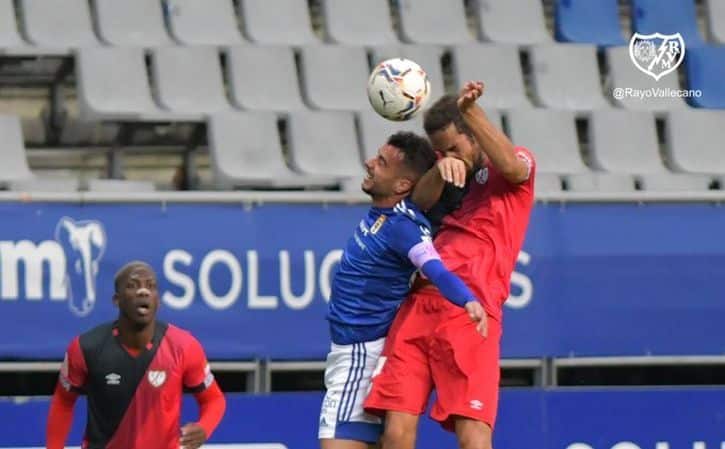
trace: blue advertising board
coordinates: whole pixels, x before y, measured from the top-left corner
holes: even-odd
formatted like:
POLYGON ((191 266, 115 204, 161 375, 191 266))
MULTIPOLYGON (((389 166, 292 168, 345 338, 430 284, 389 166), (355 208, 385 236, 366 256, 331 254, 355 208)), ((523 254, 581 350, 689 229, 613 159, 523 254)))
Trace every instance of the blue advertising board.
MULTIPOLYGON (((348 238, 367 208, 362 205, 305 205, 271 204, 252 207, 223 204, 131 204, 0 203, 0 232, 0 358, 60 359, 67 344, 76 334, 117 316, 112 301, 114 273, 126 262, 139 258, 152 264, 158 272, 162 307, 159 317, 192 331, 203 343, 211 359, 323 359, 328 349, 328 330, 324 319, 331 279, 348 238)), ((536 204, 525 243, 512 279, 512 292, 505 311, 503 357, 724 354, 725 328, 718 321, 725 313, 723 278, 725 271, 725 209, 713 205, 693 204, 536 204)))
MULTIPOLYGON (((503 390, 494 437, 494 447, 513 449, 721 449, 725 444, 725 389, 686 389, 556 390, 503 390)), ((210 441, 227 449, 309 449, 317 447, 317 429, 322 393, 277 393, 269 395, 227 395, 227 413, 210 441)), ((44 444, 43 431, 48 408, 48 399, 17 402, 0 399, 0 418, 5 428, 13 432, 0 432, 0 449, 8 447, 38 447, 44 444)), ((417 449, 444 449, 457 447, 453 435, 444 431, 433 421, 424 416, 419 431, 417 449)), ((79 445, 85 421, 85 403, 81 400, 77 406, 69 444, 79 445)), ((193 398, 186 398, 182 423, 194 421, 198 415, 193 398)))

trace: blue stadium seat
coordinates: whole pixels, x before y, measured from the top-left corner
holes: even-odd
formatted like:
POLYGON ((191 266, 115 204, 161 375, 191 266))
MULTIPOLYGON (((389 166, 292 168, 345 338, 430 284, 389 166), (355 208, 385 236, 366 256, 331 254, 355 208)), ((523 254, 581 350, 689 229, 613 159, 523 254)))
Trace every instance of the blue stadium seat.
POLYGON ((555 33, 557 41, 594 44, 602 46, 624 45, 626 43, 620 25, 617 0, 558 0, 555 6, 555 33))
POLYGON ((721 46, 708 46, 710 47, 691 48, 686 51, 686 59, 685 63, 689 89, 701 90, 703 95, 699 97, 690 97, 690 103, 694 106, 702 108, 725 109, 725 64, 725 47, 721 46))
POLYGON ((662 34, 670 34, 681 33, 687 48, 704 45, 702 37, 698 29, 694 0, 632 0, 632 30, 642 34, 650 34, 658 32, 662 34))

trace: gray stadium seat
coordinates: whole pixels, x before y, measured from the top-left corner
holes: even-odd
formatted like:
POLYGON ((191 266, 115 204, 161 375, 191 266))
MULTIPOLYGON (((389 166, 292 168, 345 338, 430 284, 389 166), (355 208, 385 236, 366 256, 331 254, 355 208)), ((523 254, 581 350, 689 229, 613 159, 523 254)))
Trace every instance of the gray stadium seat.
POLYGON ((372 63, 375 65, 384 60, 399 57, 409 58, 419 64, 427 73, 431 86, 430 102, 433 101, 445 93, 444 77, 441 62, 445 50, 442 46, 426 45, 400 45, 373 48, 372 55, 372 63))
POLYGON ((304 93, 309 105, 315 108, 337 110, 361 110, 370 107, 365 87, 368 79, 369 69, 365 50, 361 47, 350 47, 334 45, 327 46, 307 46, 302 49, 302 59, 301 64, 304 93))
POLYGON ((538 109, 518 109, 507 112, 511 139, 515 145, 519 145, 529 148, 536 156, 538 172, 566 174, 588 173, 589 169, 584 164, 580 155, 575 124, 574 112, 538 109))
POLYGON ((659 150, 654 115, 649 111, 629 111, 612 109, 592 112, 589 123, 590 137, 590 157, 593 167, 610 172, 635 174, 654 173, 664 173, 666 169, 659 154, 659 150))
POLYGON ((671 166, 679 171, 697 173, 725 174, 725 111, 707 110, 691 110, 687 111, 671 111, 667 116, 667 151, 671 166))
POLYGON ((59 193, 75 192, 79 190, 80 181, 76 178, 59 178, 33 177, 33 178, 11 181, 9 185, 10 190, 21 192, 59 193))
POLYGON ((454 74, 456 83, 459 89, 466 81, 477 80, 483 80, 485 84, 485 91, 481 101, 482 106, 502 109, 530 107, 531 104, 526 95, 520 62, 518 47, 505 45, 467 45, 455 47, 453 51, 454 74))
POLYGON ((156 190, 154 183, 149 181, 131 180, 105 179, 89 179, 87 182, 87 190, 94 192, 152 192, 156 190))
POLYGON ((2 135, 3 145, 3 151, 2 164, 0 164, 0 182, 4 182, 32 178, 33 176, 29 168, 27 161, 20 119, 16 116, 12 115, 0 115, 0 135, 2 135))
POLYGON ((383 118, 375 112, 371 110, 367 110, 358 113, 358 128, 360 132, 363 154, 363 159, 366 160, 377 154, 379 147, 385 143, 389 136, 399 131, 412 131, 419 135, 425 135, 422 124, 422 113, 420 113, 411 120, 400 122, 391 121, 383 118))
POLYGON ((22 18, 26 36, 33 45, 45 47, 63 47, 68 49, 73 48, 100 45, 93 30, 89 6, 87 0, 22 0, 22 18))
POLYGON ((158 103, 164 108, 173 112, 192 113, 210 113, 230 109, 225 92, 224 83, 218 51, 215 47, 200 46, 186 47, 159 47, 152 51, 152 72, 155 80, 156 96, 158 103))
POLYGON ((206 0, 202 1, 196 0, 167 0, 168 16, 170 31, 174 39, 178 42, 185 45, 234 45, 243 43, 244 41, 238 27, 232 0, 206 0))
POLYGON ((338 178, 361 177, 364 173, 355 130, 353 114, 348 112, 314 111, 299 111, 289 114, 288 131, 288 136, 293 164, 296 169, 304 174, 320 176, 330 176, 338 178))
POLYGON ((285 163, 278 133, 276 114, 267 112, 231 112, 211 115, 208 121, 208 138, 213 172, 217 186, 221 188, 244 187, 252 186, 281 188, 322 186, 335 184, 335 179, 331 177, 313 177, 300 175, 292 171, 285 163))
POLYGON ((551 194, 560 193, 562 190, 562 183, 561 179, 558 174, 548 173, 541 173, 537 172, 535 176, 534 189, 537 196, 541 194, 551 194))
POLYGON ((323 4, 327 34, 333 42, 346 45, 390 45, 398 43, 398 39, 393 29, 388 0, 367 0, 363 2, 356 0, 324 0, 323 4))
POLYGON ((539 103, 548 108, 583 111, 601 108, 605 108, 610 106, 603 96, 600 80, 595 46, 570 44, 535 45, 530 51, 534 93, 539 103))
POLYGON ((101 39, 109 44, 119 46, 128 46, 151 47, 168 45, 172 44, 165 27, 161 2, 145 0, 94 0, 95 6, 96 18, 101 39))
POLYGON ((35 49, 23 40, 18 30, 13 0, 0 0, 0 54, 19 54, 34 53, 35 49))
POLYGON ((707 6, 707 20, 710 39, 721 44, 725 44, 725 3, 721 0, 706 0, 707 6))
POLYGON ((469 31, 467 24, 463 0, 447 0, 443 8, 440 0, 399 0, 400 26, 404 41, 411 43, 448 45, 468 43, 474 41, 474 37, 469 31))
MULTIPOLYGON (((644 90, 655 88, 677 90, 679 89, 677 74, 673 72, 663 77, 658 81, 636 68, 629 55, 628 47, 612 47, 606 49, 606 53, 611 83, 607 95, 611 95, 614 88, 630 88, 644 90)), ((646 99, 626 97, 622 99, 614 99, 615 104, 628 109, 660 111, 685 108, 687 107, 686 103, 680 98, 659 97, 646 99)))
POLYGON ((201 114, 190 114, 174 113, 160 109, 155 103, 152 97, 146 70, 143 49, 128 47, 80 48, 76 62, 76 70, 81 118, 85 120, 150 121, 198 121, 202 118, 201 114))
POLYGON ((477 12, 480 26, 479 33, 486 40, 496 42, 522 45, 552 42, 552 38, 545 25, 543 5, 541 0, 481 0, 474 2, 477 12))
POLYGON ((241 15, 247 35, 252 41, 263 44, 304 45, 317 44, 321 41, 313 34, 307 1, 291 0, 240 0, 241 15))
POLYGON ((694 174, 683 174, 662 173, 658 174, 649 174, 640 176, 640 182, 643 190, 650 191, 668 192, 687 191, 703 191, 708 190, 711 182, 709 176, 694 174))
POLYGON ((229 47, 226 51, 227 59, 227 75, 232 103, 241 109, 276 111, 291 111, 307 109, 302 100, 295 62, 294 53, 290 47, 282 46, 270 46, 250 45, 229 47))
POLYGON ((573 174, 566 177, 567 186, 569 191, 578 192, 606 192, 611 193, 620 192, 633 192, 635 188, 634 176, 627 174, 599 173, 587 173, 585 174, 573 174))

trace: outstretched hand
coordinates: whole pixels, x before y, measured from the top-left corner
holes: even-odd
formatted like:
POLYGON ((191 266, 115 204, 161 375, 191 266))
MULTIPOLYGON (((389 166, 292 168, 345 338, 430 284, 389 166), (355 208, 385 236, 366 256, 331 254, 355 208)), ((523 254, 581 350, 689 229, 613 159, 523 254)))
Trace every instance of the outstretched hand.
POLYGON ((484 89, 484 84, 480 81, 470 81, 465 83, 465 84, 461 90, 457 102, 460 113, 464 113, 483 95, 484 89))

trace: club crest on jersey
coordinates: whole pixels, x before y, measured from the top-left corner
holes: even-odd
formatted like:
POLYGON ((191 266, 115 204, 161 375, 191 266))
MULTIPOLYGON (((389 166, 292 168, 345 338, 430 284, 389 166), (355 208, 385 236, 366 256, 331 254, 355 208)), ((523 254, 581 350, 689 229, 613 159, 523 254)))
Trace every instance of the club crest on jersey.
POLYGON ((475 175, 476 182, 480 184, 484 184, 487 182, 489 175, 488 167, 484 167, 477 171, 475 175))
POLYGON ((160 371, 150 370, 147 375, 148 380, 151 385, 157 388, 163 385, 166 379, 166 372, 162 370, 160 371))
POLYGON ((385 215, 381 215, 375 222, 371 227, 370 230, 371 234, 376 234, 380 229, 386 220, 387 217, 385 215))

